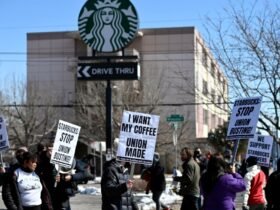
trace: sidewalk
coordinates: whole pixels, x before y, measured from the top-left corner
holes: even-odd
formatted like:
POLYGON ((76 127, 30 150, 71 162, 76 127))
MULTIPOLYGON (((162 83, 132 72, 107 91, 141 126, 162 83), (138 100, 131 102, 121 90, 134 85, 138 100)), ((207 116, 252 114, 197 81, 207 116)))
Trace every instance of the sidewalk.
MULTIPOLYGON (((80 193, 75 196, 70 198, 71 208, 73 210, 100 210, 102 204, 101 195, 80 194, 80 193)), ((242 199, 241 194, 238 194, 236 200, 236 210, 242 210, 242 199)), ((176 200, 175 202, 170 205, 170 207, 174 210, 180 210, 181 202, 180 200, 176 200)), ((148 210, 152 210, 154 206, 149 206, 144 204, 140 202, 136 202, 139 203, 139 210, 144 210, 142 209, 148 210)), ((139 195, 138 192, 135 196, 136 201, 140 201, 140 199, 145 199, 146 196, 147 198, 152 195, 144 195, 140 193, 139 195)), ((4 204, 2 198, 2 187, 0 190, 0 197, 1 195, 0 202, 0 210, 5 210, 7 209, 4 204)), ((96 184, 94 185, 98 186, 101 184, 96 184)), ((83 185, 86 186, 88 185, 83 185)))

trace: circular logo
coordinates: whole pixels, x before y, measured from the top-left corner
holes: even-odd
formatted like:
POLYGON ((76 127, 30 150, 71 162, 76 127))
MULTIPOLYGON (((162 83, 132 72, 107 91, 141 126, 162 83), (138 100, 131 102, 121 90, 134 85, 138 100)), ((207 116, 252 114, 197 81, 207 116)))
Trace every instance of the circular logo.
POLYGON ((114 52, 119 50, 123 48, 129 44, 134 38, 138 29, 138 16, 136 11, 134 7, 129 0, 88 0, 84 5, 81 10, 79 16, 78 22, 79 32, 82 39, 86 44, 95 50, 99 52, 114 52))

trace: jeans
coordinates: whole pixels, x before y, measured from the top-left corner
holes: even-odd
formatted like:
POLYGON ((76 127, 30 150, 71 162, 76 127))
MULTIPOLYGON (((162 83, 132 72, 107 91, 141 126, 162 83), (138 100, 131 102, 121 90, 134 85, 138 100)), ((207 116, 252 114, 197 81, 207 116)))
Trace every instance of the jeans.
POLYGON ((199 198, 195 196, 189 195, 185 195, 187 196, 184 196, 181 206, 181 210, 199 210, 199 198))
POLYGON ((156 204, 156 210, 160 210, 160 207, 165 208, 167 208, 167 206, 160 202, 160 197, 163 191, 153 191, 152 194, 152 198, 153 200, 156 204))
POLYGON ((252 205, 248 208, 251 210, 264 210, 265 209, 265 205, 263 204, 258 204, 256 205, 252 205))

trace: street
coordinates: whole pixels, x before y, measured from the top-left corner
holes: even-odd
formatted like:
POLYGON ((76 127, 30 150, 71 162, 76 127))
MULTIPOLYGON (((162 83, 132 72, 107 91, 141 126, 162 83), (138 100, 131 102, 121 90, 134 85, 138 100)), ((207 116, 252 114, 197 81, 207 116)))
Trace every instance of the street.
MULTIPOLYGON (((101 203, 102 203, 101 199, 101 195, 97 195, 79 194, 75 194, 77 195, 73 197, 72 196, 70 200, 71 204, 71 209, 74 210, 101 210, 101 203)), ((241 198, 240 193, 237 197, 236 202, 237 200, 236 210, 242 210, 241 205, 241 198)), ((0 209, 1 210, 5 210, 7 209, 4 204, 2 198, 2 188, 1 190, 0 209)), ((179 210, 180 208, 180 203, 176 203, 170 207, 174 210, 179 210)), ((138 210, 142 210, 143 209, 140 205, 138 210)), ((136 196, 136 200, 139 200, 140 198, 136 196)), ((145 210, 149 210, 146 208, 145 206, 145 210)))

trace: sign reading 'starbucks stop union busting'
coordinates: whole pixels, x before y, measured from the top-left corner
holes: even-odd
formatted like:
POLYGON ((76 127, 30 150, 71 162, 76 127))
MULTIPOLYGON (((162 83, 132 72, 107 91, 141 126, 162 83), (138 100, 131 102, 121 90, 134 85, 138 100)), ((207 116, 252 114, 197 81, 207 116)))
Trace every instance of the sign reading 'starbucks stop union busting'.
POLYGON ((89 46, 93 49, 99 52, 114 52, 120 50, 129 44, 134 38, 138 29, 139 22, 137 13, 132 3, 128 0, 88 0, 84 5, 81 10, 79 16, 78 23, 80 35, 83 41, 89 46))

